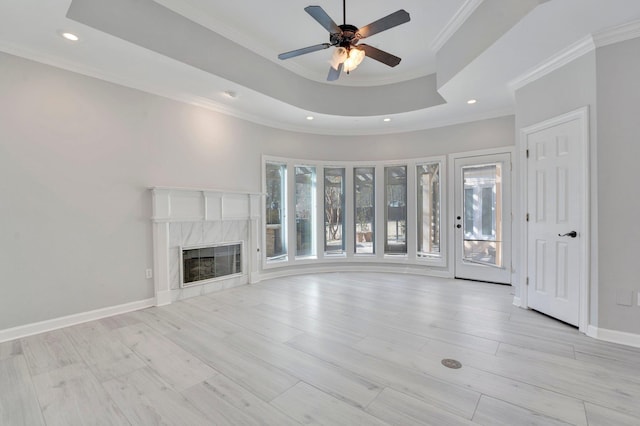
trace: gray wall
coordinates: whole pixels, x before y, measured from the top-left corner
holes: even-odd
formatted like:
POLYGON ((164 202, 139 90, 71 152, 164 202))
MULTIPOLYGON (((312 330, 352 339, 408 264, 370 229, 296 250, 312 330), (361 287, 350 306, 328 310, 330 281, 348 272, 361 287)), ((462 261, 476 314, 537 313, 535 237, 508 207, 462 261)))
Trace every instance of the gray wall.
POLYGON ((638 260, 640 252, 640 222, 637 217, 640 210, 640 195, 637 188, 638 176, 638 160, 640 156, 640 116, 639 112, 640 92, 640 38, 597 49, 598 148, 599 212, 599 243, 597 247, 599 262, 599 295, 600 327, 615 330, 640 333, 640 307, 637 303, 640 281, 638 269, 638 260), (616 295, 627 296, 633 291, 632 307, 616 304, 616 295))
POLYGON ((596 118, 596 55, 594 51, 584 55, 561 68, 539 79, 516 91, 516 128, 520 129, 587 105, 590 107, 590 121, 594 126, 596 118))
POLYGON ((637 177, 637 160, 640 156, 638 105, 640 98, 640 86, 637 79, 640 74, 640 38, 597 49, 516 92, 516 129, 521 128, 586 105, 590 107, 592 225, 591 272, 591 324, 599 328, 640 334, 640 308, 637 303, 640 290, 637 267, 640 236, 640 223, 636 217, 640 207, 640 200, 634 183, 637 177), (625 306, 620 299, 632 297, 632 306, 625 306))
POLYGON ((502 0, 484 0, 453 35, 448 40, 437 53, 437 87, 441 88, 501 37, 528 13, 541 2, 537 0, 522 0, 506 2, 502 0))
POLYGON ((334 137, 292 133, 264 127, 206 110, 0 53, 0 244, 0 330, 63 316, 153 297, 153 282, 144 278, 144 269, 152 267, 151 200, 148 186, 202 187, 244 191, 260 191, 261 158, 262 154, 323 160, 376 160, 418 157, 513 145, 514 117, 507 117, 424 131, 384 136, 334 137))
MULTIPOLYGON (((596 79, 596 55, 595 51, 584 55, 565 66, 539 79, 516 91, 516 128, 518 132, 523 128, 585 106, 589 107, 590 117, 591 169, 591 176, 596 176, 598 165, 594 162, 597 145, 595 134, 597 118, 596 79)), ((590 324, 597 324, 598 314, 597 258, 593 256, 592 271, 590 309, 590 324)), ((598 182, 594 180, 590 182, 592 189, 592 220, 591 233, 594 245, 597 245, 597 226, 593 220, 597 207, 595 194, 597 190, 598 182)), ((521 290, 517 288, 515 292, 518 296, 521 290)), ((513 202, 518 202, 517 194, 513 202)), ((521 211, 526 206, 521 205, 521 211)), ((514 184, 519 185, 519 181, 514 184)))

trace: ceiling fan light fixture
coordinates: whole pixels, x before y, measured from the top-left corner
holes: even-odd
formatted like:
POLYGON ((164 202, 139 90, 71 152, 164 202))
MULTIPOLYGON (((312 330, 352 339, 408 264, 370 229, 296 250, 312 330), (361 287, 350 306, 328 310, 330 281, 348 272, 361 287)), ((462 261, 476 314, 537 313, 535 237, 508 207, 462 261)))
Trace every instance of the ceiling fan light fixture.
POLYGON ((334 51, 331 58, 329 62, 332 68, 336 69, 337 70, 338 69, 340 64, 344 63, 348 58, 348 52, 346 48, 342 47, 337 47, 334 51))
POLYGON ((351 49, 348 51, 348 55, 344 63, 344 70, 348 73, 356 69, 364 59, 366 53, 362 50, 356 49, 351 49))
POLYGON ((321 6, 314 5, 305 7, 305 11, 324 28, 329 32, 329 42, 327 42, 290 51, 279 54, 278 58, 283 60, 314 52, 332 47, 337 47, 329 61, 331 65, 326 81, 336 81, 343 70, 348 74, 358 66, 366 56, 391 67, 396 67, 400 63, 401 58, 372 46, 364 44, 357 45, 360 40, 410 21, 410 15, 403 8, 360 28, 346 23, 346 0, 343 0, 343 25, 337 25, 321 6))

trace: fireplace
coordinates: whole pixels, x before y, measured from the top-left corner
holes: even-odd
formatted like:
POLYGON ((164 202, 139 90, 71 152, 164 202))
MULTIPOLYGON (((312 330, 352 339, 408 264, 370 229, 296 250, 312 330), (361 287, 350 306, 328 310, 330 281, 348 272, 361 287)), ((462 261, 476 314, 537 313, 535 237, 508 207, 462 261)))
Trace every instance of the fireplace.
POLYGON ((156 306, 161 306, 177 301, 259 281, 259 227, 261 194, 201 189, 156 187, 151 189, 153 205, 154 276, 156 306))
POLYGON ((242 262, 242 251, 243 246, 242 242, 236 242, 204 246, 188 247, 183 247, 181 251, 181 272, 181 285, 183 288, 189 286, 203 284, 215 280, 233 277, 243 273, 242 262))

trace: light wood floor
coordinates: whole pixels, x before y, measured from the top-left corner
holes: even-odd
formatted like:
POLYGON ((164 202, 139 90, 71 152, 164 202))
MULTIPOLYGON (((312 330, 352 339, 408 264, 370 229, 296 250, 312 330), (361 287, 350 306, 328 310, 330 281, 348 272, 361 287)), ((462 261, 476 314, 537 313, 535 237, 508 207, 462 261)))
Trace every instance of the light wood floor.
POLYGON ((511 287, 434 278, 380 274, 337 273, 284 278, 96 321, 0 345, 0 425, 177 424, 182 425, 276 425, 313 424, 342 425, 590 425, 640 425, 640 350, 597 341, 579 334, 577 330, 534 312, 512 307, 511 287), (446 357, 462 362, 460 370, 448 369, 440 363, 446 357))

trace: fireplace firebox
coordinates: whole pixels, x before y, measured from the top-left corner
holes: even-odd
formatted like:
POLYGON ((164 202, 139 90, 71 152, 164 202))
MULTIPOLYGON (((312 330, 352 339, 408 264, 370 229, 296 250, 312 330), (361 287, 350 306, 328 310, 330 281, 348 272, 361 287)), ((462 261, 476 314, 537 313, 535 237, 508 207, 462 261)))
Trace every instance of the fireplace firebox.
POLYGON ((201 246, 183 247, 181 251, 182 262, 181 263, 182 274, 181 286, 185 287, 202 284, 215 280, 222 279, 242 274, 242 242, 229 243, 201 246))

